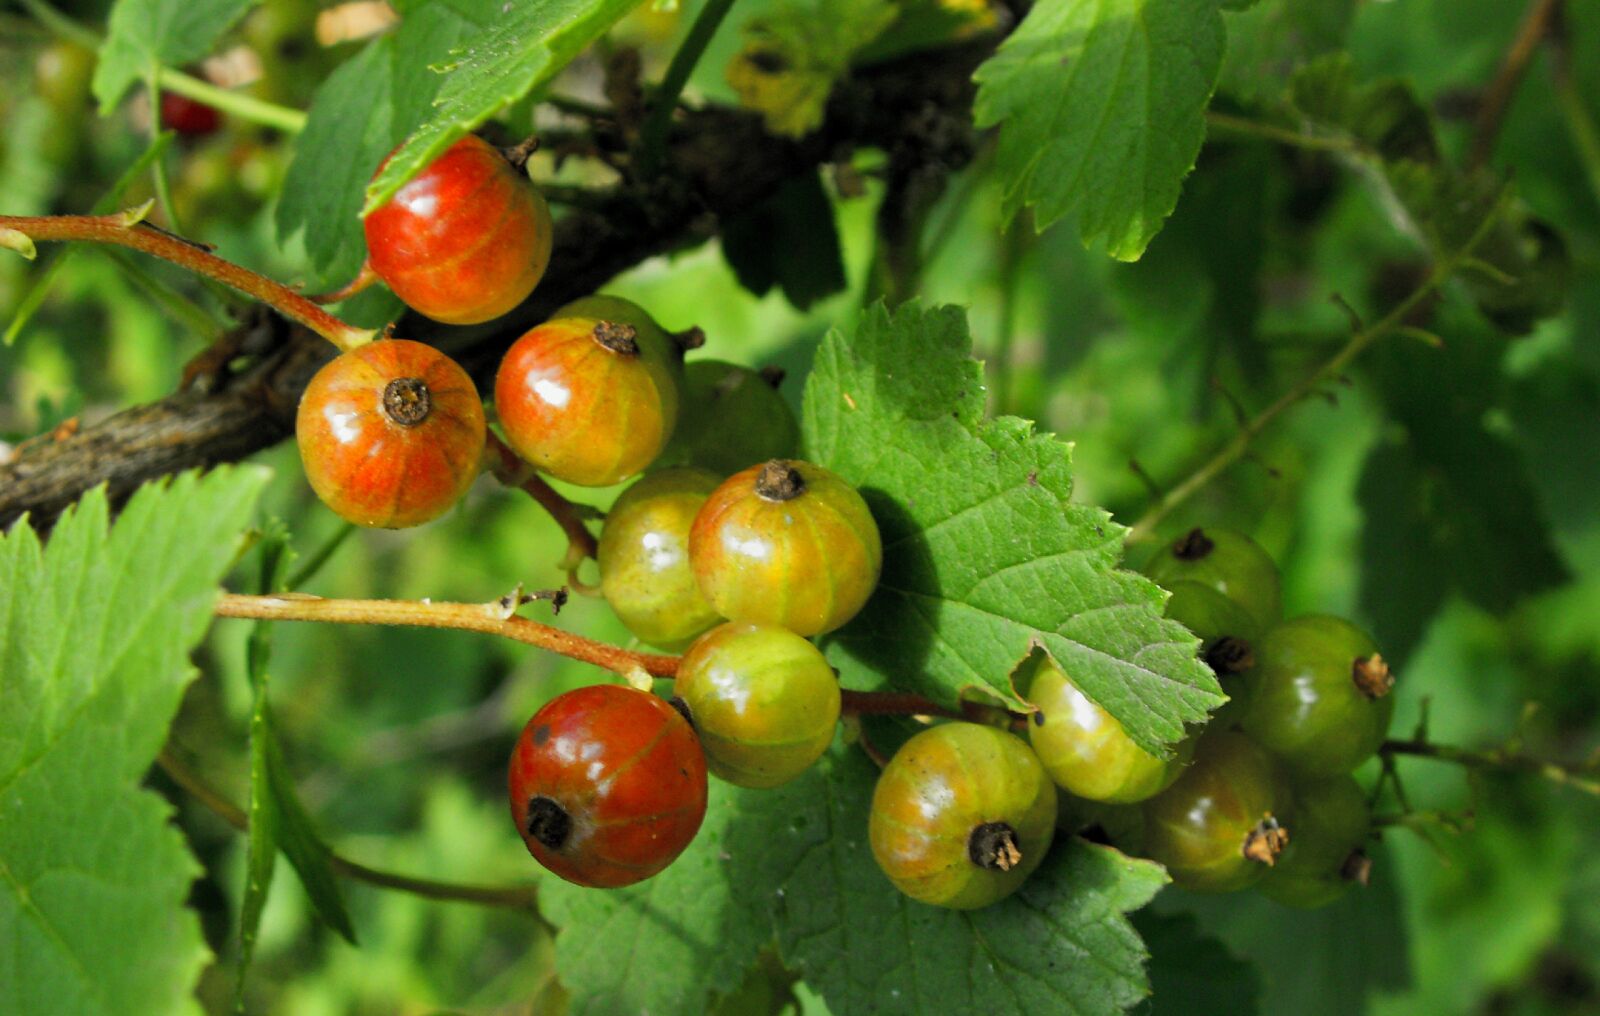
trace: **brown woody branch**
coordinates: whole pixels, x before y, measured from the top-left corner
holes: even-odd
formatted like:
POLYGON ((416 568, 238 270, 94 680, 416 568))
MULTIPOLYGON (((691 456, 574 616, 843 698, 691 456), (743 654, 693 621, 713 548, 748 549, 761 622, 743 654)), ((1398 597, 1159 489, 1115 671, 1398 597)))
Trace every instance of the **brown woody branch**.
MULTIPOLYGON (((564 303, 596 291, 617 274, 651 257, 696 245, 717 234, 720 222, 758 205, 790 178, 844 158, 861 146, 916 150, 930 162, 958 168, 972 152, 971 73, 996 42, 993 38, 861 71, 836 89, 821 129, 799 141, 773 137, 751 114, 713 107, 684 115, 673 127, 665 173, 648 182, 628 179, 592 207, 575 208, 558 223, 551 271, 531 297, 505 318, 483 326, 450 329, 410 314, 401 319, 396 333, 440 346, 461 361, 483 388, 509 343, 564 303)), ((144 482, 176 471, 241 459, 290 436, 299 395, 315 370, 334 353, 327 343, 303 328, 268 318, 241 326, 255 348, 265 349, 245 371, 224 378, 209 392, 187 391, 123 412, 55 440, 40 440, 21 447, 0 468, 0 529, 27 513, 43 527, 90 488, 106 482, 116 503, 144 482)))

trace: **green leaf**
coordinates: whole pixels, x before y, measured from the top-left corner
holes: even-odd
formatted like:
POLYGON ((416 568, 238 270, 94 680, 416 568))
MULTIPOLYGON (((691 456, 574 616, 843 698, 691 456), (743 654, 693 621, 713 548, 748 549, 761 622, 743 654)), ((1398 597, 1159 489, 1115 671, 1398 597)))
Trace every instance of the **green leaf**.
POLYGON ((157 65, 180 67, 209 54, 217 39, 259 0, 118 0, 111 11, 92 86, 103 116, 111 111, 134 82, 146 76, 157 65))
MULTIPOLYGON (((867 843, 867 818, 877 771, 859 750, 848 749, 824 760, 807 778, 794 784, 766 830, 767 842, 811 841, 797 854, 783 858, 783 883, 773 897, 783 960, 823 995, 835 1016, 862 1014, 1031 1014, 1048 1012, 1119 1013, 1149 993, 1142 965, 1146 953, 1123 913, 1145 904, 1167 879, 1160 866, 1073 838, 1058 839, 1044 863, 1012 897, 979 911, 952 911, 916 903, 895 890, 873 863, 867 843)), ((747 847, 761 850, 761 841, 753 836, 747 847)))
MULTIPOLYGON (((301 804, 275 732, 269 709, 263 708, 264 769, 276 815, 275 830, 278 846, 293 867, 320 919, 352 945, 356 943, 356 936, 332 867, 332 853, 301 804)), ((254 736, 251 750, 255 751, 254 736)))
POLYGON ((1221 941, 1202 932, 1192 914, 1165 914, 1145 908, 1132 916, 1133 925, 1150 951, 1149 969, 1153 995, 1134 1012, 1141 1016, 1252 1016, 1259 1011, 1260 977, 1254 965, 1234 955, 1221 941))
MULTIPOLYGON (((572 993, 571 1015, 623 1013, 704 1013, 710 998, 739 983, 774 934, 762 898, 772 891, 770 884, 751 882, 753 858, 734 853, 730 829, 739 822, 761 824, 766 796, 712 780, 706 821, 690 847, 661 874, 629 888, 603 892, 547 878, 540 885, 540 906, 546 917, 562 929, 557 938, 557 968, 572 993)), ((788 845, 780 840, 772 848, 782 852, 788 845)))
POLYGON ((405 182, 457 140, 508 104, 520 100, 549 81, 591 42, 636 5, 640 0, 548 0, 509 6, 494 2, 495 16, 445 63, 435 67, 443 77, 431 112, 367 188, 364 215, 389 199, 405 182))
POLYGON ((877 591, 859 616, 833 637, 833 653, 847 680, 859 686, 887 683, 952 703, 963 688, 981 688, 1014 707, 1023 705, 1010 684, 1010 674, 1036 644, 1048 650, 1083 691, 1115 716, 1140 746, 1160 753, 1223 699, 1212 672, 1196 660, 1194 636, 1161 615, 1165 594, 1149 580, 1118 568, 1124 531, 1101 509, 1071 503, 1070 447, 1015 417, 981 423, 985 392, 962 311, 947 307, 927 311, 907 303, 891 317, 880 305, 866 312, 851 340, 835 331, 823 341, 805 391, 804 432, 808 453, 861 489, 880 527, 884 546, 883 572, 877 591))
POLYGON ((770 132, 799 138, 821 124, 827 99, 836 81, 847 72, 853 56, 880 36, 899 15, 900 9, 889 0, 780 0, 767 12, 742 26, 743 46, 727 68, 727 78, 745 106, 761 113, 770 132))
POLYGON ((1216 0, 1039 0, 995 55, 978 68, 975 114, 979 127, 1002 125, 996 164, 1005 182, 1004 208, 1008 217, 1029 205, 1040 230, 1073 213, 1085 245, 1101 242, 1114 258, 1137 260, 1175 206, 1183 180, 1193 166, 1204 135, 1204 111, 1215 85, 1224 47, 1224 32, 1216 0))
POLYGON ((560 927, 556 956, 576 1014, 634 1012, 699 1014, 707 999, 739 983, 761 950, 777 938, 783 962, 823 995, 835 1015, 982 1012, 1001 1016, 1066 1009, 1080 1013, 1117 1013, 1147 994, 1141 945, 1122 912, 1144 904, 1166 879, 1160 867, 1073 839, 1059 842, 1041 868, 1015 896, 983 911, 960 913, 915 903, 897 892, 877 868, 867 844, 866 825, 876 770, 857 749, 840 745, 800 779, 774 790, 739 790, 714 781, 707 820, 696 840, 671 867, 637 886, 603 893, 548 879, 540 885, 542 910, 560 927))
POLYGON ((103 487, 92 491, 54 526, 47 549, 24 522, 0 539, 0 815, 0 1011, 20 1013, 180 1012, 196 1009, 191 991, 207 955, 195 916, 182 905, 199 868, 170 820, 170 807, 139 785, 161 746, 193 669, 187 657, 209 626, 219 579, 231 562, 267 473, 252 467, 181 476, 137 491, 108 532, 109 511, 103 487))
POLYGON ((807 173, 786 183, 771 198, 726 223, 722 232, 721 251, 743 286, 759 297, 777 284, 794 307, 803 311, 820 299, 844 289, 846 281, 833 207, 816 173, 807 173))

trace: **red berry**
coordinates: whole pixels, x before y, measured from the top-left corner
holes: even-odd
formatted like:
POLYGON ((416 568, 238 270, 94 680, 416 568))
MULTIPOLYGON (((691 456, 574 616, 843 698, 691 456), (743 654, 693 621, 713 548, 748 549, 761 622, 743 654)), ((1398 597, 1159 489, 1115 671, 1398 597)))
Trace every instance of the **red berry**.
POLYGON ((525 333, 507 351, 496 378, 495 405, 508 442, 524 459, 557 478, 583 486, 610 486, 642 471, 654 461, 671 434, 677 418, 679 399, 674 354, 665 335, 624 323, 588 317, 554 319, 525 333))
POLYGON ((728 619, 785 627, 805 637, 830 632, 847 622, 860 610, 877 584, 882 562, 881 540, 877 527, 861 494, 831 471, 804 461, 775 459, 733 475, 714 491, 696 518, 690 537, 690 557, 697 581, 714 609, 728 619))
POLYGON ((477 476, 486 432, 482 403, 470 378, 452 359, 431 346, 404 339, 374 341, 338 356, 315 375, 301 399, 295 430, 308 481, 326 505, 347 520, 369 527, 404 528, 435 519, 458 501, 477 476))
POLYGON ((546 200, 498 150, 472 134, 461 139, 364 220, 370 268, 409 306, 432 319, 451 324, 472 324, 504 315, 528 296, 543 275, 551 254, 552 224, 546 200))
POLYGON ((216 132, 220 126, 220 116, 217 110, 209 105, 172 92, 162 92, 161 97, 161 123, 181 135, 193 137, 208 135, 216 132))
POLYGON ((688 721, 659 697, 624 686, 599 685, 570 691, 545 704, 526 725, 511 756, 509 771, 510 804, 515 823, 530 853, 540 864, 569 882, 592 887, 622 887, 650 877, 669 865, 695 837, 706 810, 707 778, 705 756, 688 721))

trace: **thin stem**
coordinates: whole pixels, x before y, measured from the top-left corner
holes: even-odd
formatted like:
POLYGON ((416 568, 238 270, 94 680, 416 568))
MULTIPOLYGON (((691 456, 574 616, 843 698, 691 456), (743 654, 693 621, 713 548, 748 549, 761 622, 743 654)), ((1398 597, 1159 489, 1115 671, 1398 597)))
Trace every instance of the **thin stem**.
POLYGON ((311 295, 306 298, 319 305, 338 303, 348 299, 362 292, 378 281, 378 277, 368 261, 363 261, 357 275, 342 287, 327 293, 311 295))
POLYGON ((1405 755, 1440 760, 1473 769, 1521 772, 1536 775, 1552 782, 1594 796, 1600 796, 1600 777, 1593 777, 1550 761, 1503 750, 1476 751, 1419 740, 1390 740, 1381 745, 1380 752, 1385 756, 1405 755))
POLYGON ((280 621, 305 621, 344 624, 362 624, 466 630, 505 637, 628 676, 641 670, 655 677, 674 677, 680 659, 675 656, 634 652, 514 615, 519 598, 510 596, 488 603, 464 603, 388 600, 339 599, 290 594, 271 596, 224 594, 215 607, 215 616, 280 621))
MULTIPOLYGON (((536 886, 492 886, 452 883, 414 877, 373 868, 330 852, 329 861, 331 868, 340 875, 381 887, 398 890, 436 900, 467 902, 517 909, 531 909, 537 904, 536 886)), ((244 811, 209 785, 198 775, 177 759, 170 750, 163 749, 156 759, 157 766, 178 786, 228 825, 240 832, 248 831, 248 817, 244 811)))
POLYGON ((1134 544, 1152 538, 1156 527, 1176 509, 1209 484, 1247 452, 1252 442, 1280 415, 1309 396, 1321 385, 1340 374, 1346 366, 1375 342, 1402 327, 1409 315, 1467 261, 1489 233, 1504 211, 1505 202, 1503 198, 1491 211, 1460 250, 1445 260, 1436 264, 1421 285, 1376 323, 1356 331, 1345 345, 1327 361, 1237 430, 1233 437, 1184 480, 1173 486, 1132 525, 1126 541, 1134 544))
POLYGON ((673 115, 684 87, 710 41, 735 0, 707 0, 673 58, 651 101, 650 111, 641 129, 640 168, 646 174, 652 173, 661 163, 673 115))
POLYGON ((309 557, 306 561, 288 580, 286 588, 290 590, 298 590, 318 574, 323 567, 354 532, 356 528, 354 524, 346 522, 309 557))
POLYGON ((1483 165, 1491 154, 1507 109, 1541 43, 1548 33, 1561 0, 1532 0, 1515 36, 1494 77, 1485 91, 1474 124, 1473 138, 1467 161, 1469 166, 1483 165))
POLYGON ((375 331, 354 328, 318 307, 297 292, 259 274, 215 256, 203 248, 141 222, 143 209, 105 216, 55 216, 33 217, 0 215, 0 232, 10 230, 36 241, 86 241, 120 245, 171 261, 196 273, 214 279, 268 304, 285 316, 306 326, 344 351, 371 341, 375 331))
POLYGON ((928 715, 961 720, 965 715, 960 711, 950 709, 926 697, 907 693, 879 692, 866 692, 841 690, 841 713, 848 715, 928 715))
POLYGON ((1314 135, 1272 124, 1210 110, 1206 114, 1206 121, 1211 128, 1257 137, 1308 150, 1331 152, 1357 156, 1369 154, 1358 144, 1346 138, 1314 135))
POLYGON ((530 466, 521 460, 511 448, 492 431, 486 434, 486 461, 488 470, 505 486, 521 489, 530 495, 562 529, 568 540, 568 548, 560 566, 571 576, 584 559, 597 557, 597 541, 585 524, 583 510, 553 488, 530 466))
POLYGON ((1600 132, 1572 71, 1572 59, 1564 21, 1558 16, 1550 31, 1554 85, 1568 131, 1586 172, 1596 201, 1600 203, 1600 132))
MULTIPOLYGON (((261 100, 242 93, 224 89, 171 68, 161 67, 155 70, 155 80, 161 88, 208 104, 241 119, 271 127, 293 134, 302 132, 308 116, 304 112, 261 100)), ((75 21, 42 0, 19 0, 20 4, 42 25, 58 37, 98 51, 105 40, 93 30, 75 21)))

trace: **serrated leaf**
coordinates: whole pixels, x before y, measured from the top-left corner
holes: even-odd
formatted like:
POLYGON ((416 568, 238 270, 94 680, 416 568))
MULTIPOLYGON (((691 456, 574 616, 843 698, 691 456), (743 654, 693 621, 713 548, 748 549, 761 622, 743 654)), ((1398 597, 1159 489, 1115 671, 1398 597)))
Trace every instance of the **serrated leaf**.
MULTIPOLYGON (((571 1016, 628 1012, 703 1014, 711 997, 738 983, 774 933, 764 905, 771 888, 753 880, 751 868, 757 858, 735 855, 730 844, 730 828, 737 823, 760 822, 764 795, 712 780, 706 820, 691 846, 661 874, 629 888, 605 892, 574 886, 551 877, 540 884, 541 912, 561 929, 556 940, 558 970, 571 993, 571 1016)), ((786 846, 779 840, 771 848, 781 852, 786 846)))
POLYGON ((837 1016, 983 1012, 999 1016, 1066 1009, 1080 1013, 1117 1013, 1148 993, 1141 967, 1145 954, 1122 912, 1144 904, 1166 879, 1158 866, 1073 840, 1062 842, 1017 895, 983 911, 959 913, 919 904, 901 895, 878 870, 867 845, 866 824, 876 770, 856 748, 838 745, 814 769, 782 788, 745 791, 714 782, 706 824, 692 846, 662 874, 628 889, 600 892, 548 880, 540 884, 542 910, 562 929, 557 940, 558 967, 573 996, 572 1013, 650 1012, 658 1015, 704 1013, 707 998, 738 982, 760 951, 776 938, 785 966, 802 972, 837 1016))
POLYGON ((761 113, 770 132, 799 138, 821 124, 827 99, 836 81, 848 70, 852 57, 882 34, 901 12, 891 0, 778 0, 767 13, 746 23, 742 28, 743 46, 727 67, 726 76, 744 106, 761 113))
POLYGON ((979 127, 1002 126, 995 164, 1005 181, 1004 207, 1008 218, 1025 206, 1033 207, 1037 229, 1073 213, 1085 245, 1103 243, 1108 253, 1121 260, 1137 260, 1175 206, 1183 180, 1193 166, 1204 135, 1204 111, 1216 82, 1224 46, 1224 32, 1216 0, 1039 0, 995 55, 978 68, 975 117, 979 127))
POLYGON ((55 524, 47 549, 24 522, 0 540, 0 815, 0 1011, 22 1013, 182 1012, 197 1008, 191 992, 207 954, 195 916, 182 906, 198 867, 170 820, 170 808, 139 785, 165 737, 192 669, 187 657, 209 625, 217 588, 267 476, 263 469, 241 468, 186 475, 137 491, 110 530, 106 492, 98 487, 55 524))
POLYGON ((820 299, 844 289, 846 278, 832 204, 816 173, 807 173, 783 185, 774 196, 724 224, 721 240, 722 253, 743 286, 759 297, 778 284, 793 307, 803 311, 820 299))
POLYGON ((925 311, 912 302, 891 316, 879 305, 866 312, 851 339, 832 331, 821 345, 805 393, 803 430, 808 454, 862 489, 884 538, 884 565, 877 591, 859 616, 833 637, 830 654, 857 686, 887 683, 952 704, 961 690, 976 686, 1020 708, 1009 674, 1036 644, 1048 650, 1084 692, 1119 720, 1132 738, 1148 750, 1162 753, 1223 699, 1212 672, 1195 658, 1196 641, 1182 626, 1161 617, 1164 594, 1148 579, 1119 569, 1124 529, 1100 509, 1071 503, 1070 447, 1015 417, 980 423, 985 398, 962 311, 948 307, 925 311))
POLYGON ((156 65, 178 67, 208 55, 217 39, 259 0, 117 0, 108 18, 106 39, 101 48, 92 84, 102 115, 109 113, 134 82, 147 76, 156 65))
POLYGON ((584 48, 641 1, 633 0, 513 0, 509 7, 496 3, 499 13, 461 49, 435 68, 444 76, 431 111, 366 189, 363 215, 385 202, 411 177, 460 138, 508 104, 520 100, 550 80, 584 48))
POLYGON ((1234 955, 1222 941, 1205 934, 1191 914, 1167 914, 1144 908, 1132 916, 1132 923, 1150 951, 1149 969, 1153 995, 1133 1011, 1139 1016, 1252 1016, 1259 1011, 1260 977, 1253 964, 1234 955))

